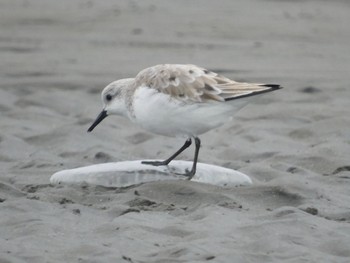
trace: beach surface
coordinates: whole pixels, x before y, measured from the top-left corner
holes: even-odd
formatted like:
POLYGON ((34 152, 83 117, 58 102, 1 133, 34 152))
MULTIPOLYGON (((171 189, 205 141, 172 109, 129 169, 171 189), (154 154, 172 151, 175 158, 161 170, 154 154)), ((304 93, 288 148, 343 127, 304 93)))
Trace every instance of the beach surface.
MULTIPOLYGON (((350 1, 227 0, 221 1, 103 1, 3 0, 0 4, 0 263, 45 262, 313 262, 350 262, 350 89, 349 84, 350 62, 350 1), (86 185, 50 185, 50 177, 57 171, 100 163, 146 159, 162 159, 169 156, 183 144, 183 140, 152 135, 122 117, 110 116, 91 133, 85 132, 102 108, 100 93, 107 84, 119 78, 134 77, 141 69, 161 63, 197 64, 238 81, 281 84, 284 89, 259 97, 235 115, 232 121, 201 136, 200 162, 217 165, 237 170, 250 176, 254 184, 243 187, 222 187, 182 180, 154 182, 123 188, 114 188, 86 185)), ((178 159, 192 160, 194 148, 189 148, 178 159)))

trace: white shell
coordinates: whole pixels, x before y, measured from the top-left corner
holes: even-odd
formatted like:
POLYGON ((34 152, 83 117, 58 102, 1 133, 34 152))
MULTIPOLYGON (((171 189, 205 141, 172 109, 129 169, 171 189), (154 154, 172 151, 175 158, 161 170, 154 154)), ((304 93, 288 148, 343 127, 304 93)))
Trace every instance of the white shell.
MULTIPOLYGON (((186 171, 186 169, 190 170, 192 165, 192 161, 173 161, 167 166, 155 166, 142 164, 140 160, 136 161, 128 161, 112 163, 99 164, 72 169, 59 171, 52 175, 50 179, 51 184, 82 184, 99 185, 109 187, 124 187, 148 182, 164 180, 176 180, 187 179, 183 175, 186 171)), ((238 171, 218 166, 201 163, 197 163, 197 172, 191 181, 221 186, 230 187, 248 185, 252 184, 251 179, 246 175, 238 171)))

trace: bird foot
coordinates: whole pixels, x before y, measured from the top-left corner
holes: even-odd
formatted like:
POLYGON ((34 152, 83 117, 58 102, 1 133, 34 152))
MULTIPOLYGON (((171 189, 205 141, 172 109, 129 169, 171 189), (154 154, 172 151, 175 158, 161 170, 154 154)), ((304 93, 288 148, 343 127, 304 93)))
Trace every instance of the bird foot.
MULTIPOLYGON (((141 163, 143 164, 155 166, 166 166, 169 164, 165 161, 142 161, 141 163)), ((195 171, 186 169, 184 174, 182 174, 176 173, 176 174, 187 177, 186 180, 190 180, 194 177, 195 173, 195 171)))
POLYGON ((187 177, 186 180, 190 180, 194 177, 195 173, 195 171, 186 169, 185 174, 181 174, 186 177, 187 177))
POLYGON ((143 161, 140 163, 154 166, 164 166, 168 164, 169 163, 167 163, 163 161, 143 161))

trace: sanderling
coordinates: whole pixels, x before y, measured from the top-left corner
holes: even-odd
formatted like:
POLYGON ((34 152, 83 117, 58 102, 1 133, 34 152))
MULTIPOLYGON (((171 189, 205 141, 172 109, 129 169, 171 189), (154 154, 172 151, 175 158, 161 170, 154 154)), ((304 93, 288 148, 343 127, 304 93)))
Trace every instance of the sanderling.
POLYGON ((88 130, 90 132, 106 117, 113 114, 125 116, 145 129, 153 133, 174 137, 185 137, 186 141, 182 147, 166 160, 162 161, 145 161, 141 163, 159 166, 168 164, 183 151, 191 145, 193 137, 195 144, 195 151, 193 164, 191 170, 186 174, 189 180, 194 176, 201 142, 198 136, 227 122, 235 112, 247 104, 249 97, 280 89, 281 85, 273 84, 242 83, 234 81, 209 70, 193 65, 161 64, 143 70, 134 78, 122 79, 110 83, 102 92, 103 109, 88 130))

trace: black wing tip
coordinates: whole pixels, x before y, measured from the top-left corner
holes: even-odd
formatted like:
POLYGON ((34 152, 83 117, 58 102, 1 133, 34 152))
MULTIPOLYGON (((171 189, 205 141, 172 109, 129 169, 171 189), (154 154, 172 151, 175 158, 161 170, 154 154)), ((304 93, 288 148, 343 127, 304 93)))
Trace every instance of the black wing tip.
POLYGON ((277 90, 284 88, 278 84, 262 84, 258 86, 270 87, 269 88, 271 89, 265 89, 263 90, 250 93, 239 96, 228 98, 225 99, 225 101, 228 101, 243 98, 250 97, 256 95, 262 94, 277 90))
POLYGON ((264 84, 260 86, 262 86, 272 88, 269 90, 273 91, 271 90, 276 90, 284 88, 278 84, 264 84))

